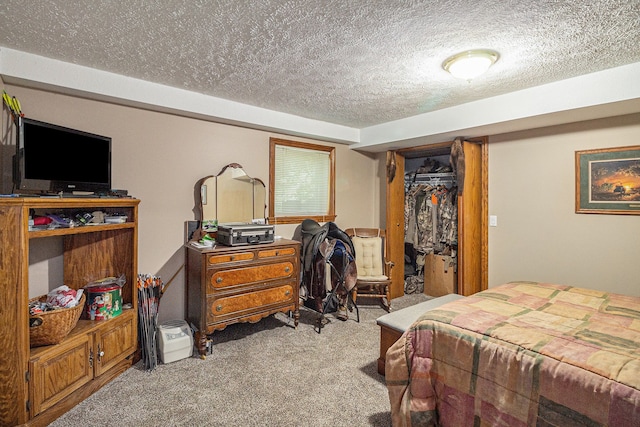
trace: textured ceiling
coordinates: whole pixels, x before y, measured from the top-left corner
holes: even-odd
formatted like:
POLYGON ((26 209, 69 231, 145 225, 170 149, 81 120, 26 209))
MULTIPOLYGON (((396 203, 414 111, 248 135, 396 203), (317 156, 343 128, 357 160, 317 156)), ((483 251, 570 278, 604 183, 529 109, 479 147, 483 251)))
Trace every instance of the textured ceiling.
POLYGON ((388 0, 238 0, 198 1, 132 0, 128 2, 105 0, 49 1, 43 0, 3 0, 0 5, 0 46, 254 106, 356 128, 361 128, 640 61, 640 0, 475 0, 392 1, 388 0), (441 63, 450 55, 472 48, 492 48, 502 57, 488 73, 469 83, 454 79, 441 69, 441 63))

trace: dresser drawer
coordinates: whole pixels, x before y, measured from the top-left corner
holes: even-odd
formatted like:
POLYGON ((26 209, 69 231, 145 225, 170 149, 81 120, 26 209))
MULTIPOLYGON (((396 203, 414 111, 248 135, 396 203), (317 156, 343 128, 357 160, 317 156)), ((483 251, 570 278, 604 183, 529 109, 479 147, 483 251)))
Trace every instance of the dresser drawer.
POLYGON ((211 276, 208 281, 207 293, 211 293, 221 289, 227 288, 240 285, 247 285, 262 282, 287 279, 293 276, 295 269, 292 261, 283 261, 269 264, 255 265, 250 265, 245 267, 217 270, 212 270, 207 274, 211 276))
POLYGON ((267 310, 271 307, 278 305, 294 304, 296 295, 293 288, 294 282, 281 286, 219 298, 210 296, 206 299, 208 304, 207 317, 208 323, 214 323, 230 316, 244 315, 253 310, 267 310))
POLYGON ((296 254, 296 247, 280 247, 278 248, 273 248, 253 250, 248 250, 240 252, 234 252, 223 254, 210 255, 207 261, 210 266, 215 266, 222 263, 228 263, 244 261, 251 261, 255 259, 265 259, 284 256, 291 256, 296 254))
POLYGON ((235 262, 244 261, 252 261, 255 257, 255 253, 252 251, 248 251, 246 252, 238 252, 222 254, 213 255, 209 256, 207 261, 209 265, 215 265, 223 263, 235 262))
POLYGON ((286 247, 284 248, 275 248, 264 250, 258 251, 258 258, 262 259, 264 258, 268 258, 282 256, 286 256, 295 255, 296 251, 295 247, 286 247))

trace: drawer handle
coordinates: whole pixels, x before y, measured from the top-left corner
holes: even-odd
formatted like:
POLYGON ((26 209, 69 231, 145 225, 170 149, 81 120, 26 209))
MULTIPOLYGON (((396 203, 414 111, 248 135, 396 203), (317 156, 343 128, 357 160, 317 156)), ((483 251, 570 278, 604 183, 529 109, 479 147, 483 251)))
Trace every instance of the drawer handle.
POLYGON ((223 280, 221 277, 219 277, 216 279, 216 283, 220 284, 223 280))
POLYGON ((275 255, 278 256, 280 255, 280 252, 279 251, 275 251, 275 255))
POLYGON ((286 290, 288 291, 285 291, 285 296, 287 296, 287 298, 290 294, 291 293, 290 290, 286 290))
POLYGON ((221 310, 222 312, 222 307, 223 309, 222 305, 218 305, 217 307, 216 305, 216 311, 220 312, 221 310))
POLYGON ((230 258, 231 261, 234 261, 235 260, 235 256, 233 255, 231 255, 230 258))
POLYGON ((286 266, 288 267, 285 267, 285 272, 288 273, 290 272, 290 267, 286 266))

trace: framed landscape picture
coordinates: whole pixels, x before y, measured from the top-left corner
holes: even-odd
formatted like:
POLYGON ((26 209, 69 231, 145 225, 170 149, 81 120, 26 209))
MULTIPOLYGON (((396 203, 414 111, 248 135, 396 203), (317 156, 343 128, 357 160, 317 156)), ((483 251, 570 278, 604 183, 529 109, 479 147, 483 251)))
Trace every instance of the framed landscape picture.
POLYGON ((576 213, 629 214, 640 215, 640 146, 631 146, 602 149, 576 151, 575 155, 576 169, 576 213))

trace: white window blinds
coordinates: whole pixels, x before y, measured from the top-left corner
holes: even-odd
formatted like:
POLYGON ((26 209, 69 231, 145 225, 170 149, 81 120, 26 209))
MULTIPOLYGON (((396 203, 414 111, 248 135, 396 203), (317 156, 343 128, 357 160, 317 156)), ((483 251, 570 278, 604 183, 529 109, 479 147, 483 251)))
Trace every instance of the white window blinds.
POLYGON ((331 162, 329 152, 280 145, 276 145, 275 150, 275 177, 274 212, 276 217, 283 216, 306 216, 327 215, 329 211, 331 162))

